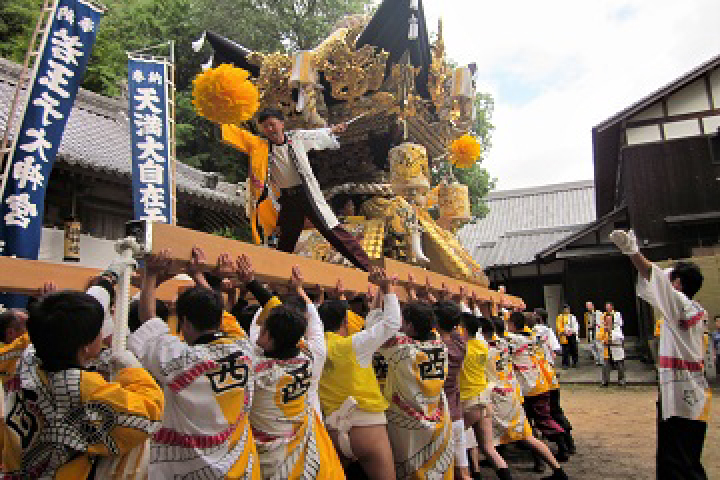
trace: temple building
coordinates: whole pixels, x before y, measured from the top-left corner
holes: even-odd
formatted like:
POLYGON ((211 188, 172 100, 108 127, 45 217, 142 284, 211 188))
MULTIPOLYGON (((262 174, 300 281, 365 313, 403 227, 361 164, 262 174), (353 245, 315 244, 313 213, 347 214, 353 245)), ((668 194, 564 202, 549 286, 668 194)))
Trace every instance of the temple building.
MULTIPOLYGON (((126 222, 134 218, 131 194, 131 148, 127 100, 106 97, 80 88, 71 113, 48 184, 44 221, 39 260, 62 261, 64 256, 64 232, 66 220, 73 218, 79 223, 80 243, 80 265, 96 267, 105 266, 108 258, 114 257, 113 241, 124 236, 126 222)), ((245 193, 242 187, 222 181, 216 174, 209 174, 179 162, 177 166, 177 199, 178 225, 209 232, 246 223, 244 216, 245 193)), ((14 90, 21 73, 22 66, 0 58, 0 129, 4 128, 14 90)))

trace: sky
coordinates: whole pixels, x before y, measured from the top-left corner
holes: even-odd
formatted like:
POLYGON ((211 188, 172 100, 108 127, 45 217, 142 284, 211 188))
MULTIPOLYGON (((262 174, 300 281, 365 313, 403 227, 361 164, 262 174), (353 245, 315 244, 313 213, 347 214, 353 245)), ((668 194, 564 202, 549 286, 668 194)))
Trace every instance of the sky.
POLYGON ((428 29, 436 32, 438 18, 442 15, 447 55, 460 64, 478 63, 478 90, 491 93, 495 99, 493 144, 483 164, 497 180, 496 190, 504 190, 593 178, 591 128, 720 53, 720 0, 423 0, 428 29))

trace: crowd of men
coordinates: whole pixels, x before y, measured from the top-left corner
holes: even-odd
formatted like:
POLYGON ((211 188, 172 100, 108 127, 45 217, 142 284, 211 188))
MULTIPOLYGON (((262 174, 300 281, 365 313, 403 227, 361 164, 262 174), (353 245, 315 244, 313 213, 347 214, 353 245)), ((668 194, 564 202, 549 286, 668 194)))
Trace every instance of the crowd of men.
MULTIPOLYGON (((511 312, 507 319, 492 315, 491 306, 466 291, 416 289, 414 278, 407 279, 407 302, 398 301, 398 279, 372 268, 367 293, 347 299, 340 279, 334 292, 310 291, 297 267, 288 266, 288 285, 267 286, 256 280, 251 258, 220 255, 209 273, 203 249, 194 248, 187 272, 196 284, 180 293, 172 307, 155 298, 158 286, 169 278, 172 251, 146 257, 139 279, 140 292, 129 306, 127 350, 110 353, 116 280, 126 264, 116 262, 102 275, 90 280, 86 292, 61 290, 50 281, 26 311, 11 310, 0 318, 5 345, 0 351, 0 376, 5 390, 4 425, 0 441, 4 478, 86 479, 91 478, 213 479, 362 478, 378 479, 482 478, 480 454, 500 479, 513 478, 503 452, 506 444, 518 443, 533 455, 538 473, 550 466, 550 479, 569 478, 561 466, 576 450, 571 424, 562 410, 554 360, 555 348, 545 312, 511 312)), ((690 369, 698 315, 705 313, 690 299, 699 288, 695 270, 685 268, 666 274, 645 260, 629 238, 614 239, 639 269, 642 294, 663 309, 672 330, 662 338, 660 367, 661 411, 658 478, 705 478, 700 461, 708 405, 702 376, 689 374, 679 386, 677 367, 690 369), (682 404, 690 390, 696 402, 682 404)))

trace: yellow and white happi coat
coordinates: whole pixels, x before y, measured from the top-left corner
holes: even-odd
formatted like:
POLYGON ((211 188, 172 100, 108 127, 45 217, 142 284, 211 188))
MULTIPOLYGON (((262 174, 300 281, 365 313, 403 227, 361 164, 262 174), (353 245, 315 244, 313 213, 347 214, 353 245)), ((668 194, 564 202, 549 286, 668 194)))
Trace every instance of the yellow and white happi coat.
POLYGON ((254 391, 250 419, 264 479, 282 480, 289 479, 345 479, 343 469, 334 447, 320 418, 308 399, 308 393, 311 383, 313 364, 312 353, 303 348, 297 356, 286 359, 276 359, 260 355, 255 357, 254 372, 254 391))
POLYGON ((517 376, 517 381, 523 396, 532 396, 544 393, 548 390, 545 380, 535 359, 535 344, 533 336, 527 326, 521 333, 510 333, 507 338, 509 343, 509 350, 513 368, 517 376))
POLYGON ((252 390, 252 350, 248 338, 233 316, 225 313, 220 333, 200 338, 191 346, 169 333, 167 324, 159 318, 149 320, 128 337, 128 347, 164 388, 166 406, 161 429, 153 436, 150 455, 149 479, 245 479, 260 480, 261 476, 257 454, 248 416, 252 390))
POLYGON ((491 396, 492 402, 492 420, 493 440, 496 445, 510 443, 530 437, 532 433, 530 426, 526 418, 522 403, 522 398, 514 380, 512 363, 510 359, 509 343, 503 339, 494 339, 489 342, 487 377, 487 381, 494 385, 491 396))
MULTIPOLYGON (((138 454, 143 449, 136 449, 158 429, 163 415, 163 391, 143 368, 124 368, 118 371, 113 382, 106 381, 102 374, 85 368, 71 368, 57 372, 45 372, 32 346, 22 347, 20 359, 14 367, 4 362, 2 368, 16 370, 6 383, 6 405, 5 428, 1 437, 2 461, 5 479, 40 479, 73 480, 89 478, 94 467, 104 468, 105 462, 110 461, 120 469, 120 474, 102 478, 135 478, 137 472, 146 471, 138 454)), ((13 344, 17 347, 23 344, 22 340, 13 344)), ((103 359, 109 359, 109 355, 103 355, 103 359)))
POLYGON ((559 383, 553 363, 548 358, 548 352, 551 351, 548 345, 552 342, 546 329, 533 328, 534 342, 535 342, 532 357, 533 361, 538 367, 546 385, 548 390, 559 389, 559 383))
POLYGON ((426 341, 416 341, 404 335, 398 334, 380 349, 387 362, 388 371, 384 394, 390 404, 386 412, 388 433, 393 452, 397 479, 453 479, 454 443, 452 432, 452 423, 443 388, 448 371, 447 348, 439 338, 426 341))

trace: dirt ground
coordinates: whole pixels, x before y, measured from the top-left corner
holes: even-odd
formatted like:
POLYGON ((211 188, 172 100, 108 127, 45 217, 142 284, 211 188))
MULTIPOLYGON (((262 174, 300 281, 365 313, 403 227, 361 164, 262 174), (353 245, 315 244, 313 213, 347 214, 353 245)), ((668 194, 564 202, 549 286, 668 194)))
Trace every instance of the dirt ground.
MULTIPOLYGON (((644 386, 622 388, 614 387, 604 389, 598 386, 582 385, 562 386, 562 405, 572 425, 578 453, 563 465, 570 478, 576 480, 650 480, 655 478, 656 417, 655 405, 657 394, 656 387, 644 386)), ((709 479, 720 479, 720 408, 720 391, 715 389, 710 422, 704 448, 703 462, 709 479)), ((532 462, 529 454, 511 447, 506 456, 515 479, 538 479, 550 473, 540 474, 531 472, 532 462)), ((489 479, 496 478, 491 470, 482 468, 483 477, 489 479)))

